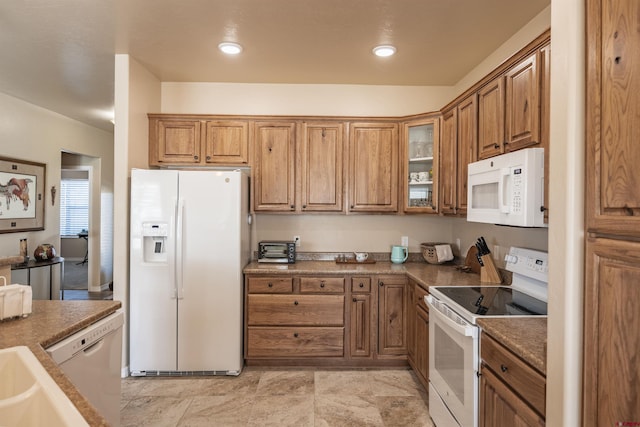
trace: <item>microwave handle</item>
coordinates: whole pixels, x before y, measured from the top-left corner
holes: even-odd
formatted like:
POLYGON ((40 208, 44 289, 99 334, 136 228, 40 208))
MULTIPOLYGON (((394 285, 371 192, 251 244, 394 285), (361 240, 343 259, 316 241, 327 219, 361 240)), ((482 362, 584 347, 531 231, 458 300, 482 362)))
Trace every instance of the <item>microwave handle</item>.
POLYGON ((499 208, 501 213, 510 213, 510 209, 511 195, 507 193, 508 188, 507 184, 507 180, 511 174, 511 168, 500 168, 500 175, 498 184, 499 202, 499 208), (505 202, 505 199, 509 199, 505 202))

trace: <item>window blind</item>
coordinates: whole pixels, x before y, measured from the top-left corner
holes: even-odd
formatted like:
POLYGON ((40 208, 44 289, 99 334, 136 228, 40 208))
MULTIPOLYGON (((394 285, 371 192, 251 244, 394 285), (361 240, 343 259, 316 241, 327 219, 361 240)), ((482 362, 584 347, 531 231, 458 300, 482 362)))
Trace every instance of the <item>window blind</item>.
POLYGON ((60 236, 75 236, 83 230, 88 230, 89 196, 89 181, 85 179, 62 179, 60 187, 60 236))

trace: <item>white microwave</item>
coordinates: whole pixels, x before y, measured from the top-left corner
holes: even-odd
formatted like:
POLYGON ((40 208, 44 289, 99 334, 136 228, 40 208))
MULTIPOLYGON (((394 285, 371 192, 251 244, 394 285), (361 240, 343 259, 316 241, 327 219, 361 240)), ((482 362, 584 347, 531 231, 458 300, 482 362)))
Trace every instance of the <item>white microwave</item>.
POLYGON ((471 222, 477 222, 524 227, 545 227, 544 220, 544 148, 530 148, 520 150, 472 163, 468 165, 468 193, 467 220, 471 222))

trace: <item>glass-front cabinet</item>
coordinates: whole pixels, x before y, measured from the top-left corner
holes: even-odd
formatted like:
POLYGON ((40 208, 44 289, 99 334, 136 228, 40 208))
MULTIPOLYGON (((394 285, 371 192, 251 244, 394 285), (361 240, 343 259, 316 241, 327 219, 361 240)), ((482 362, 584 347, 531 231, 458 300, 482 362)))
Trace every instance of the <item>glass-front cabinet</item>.
POLYGON ((439 117, 428 117, 404 123, 404 153, 403 157, 404 207, 404 212, 427 213, 438 213, 438 205, 437 189, 439 140, 439 117))

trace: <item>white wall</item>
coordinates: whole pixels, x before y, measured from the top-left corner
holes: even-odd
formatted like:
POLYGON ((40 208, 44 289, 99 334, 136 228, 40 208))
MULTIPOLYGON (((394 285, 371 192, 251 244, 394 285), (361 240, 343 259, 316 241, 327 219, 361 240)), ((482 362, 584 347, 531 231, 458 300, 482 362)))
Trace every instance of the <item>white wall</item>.
MULTIPOLYGON (((102 169, 100 175, 104 194, 109 194, 112 188, 113 152, 113 134, 84 124, 2 93, 0 93, 0 139, 2 143, 1 156, 32 161, 46 164, 45 207, 45 230, 41 231, 0 234, 0 256, 17 255, 19 238, 28 238, 30 253, 41 243, 50 243, 60 248, 58 192, 55 205, 51 206, 51 195, 50 190, 52 186, 60 187, 61 151, 69 151, 102 159, 102 169)), ((31 281, 34 288, 34 298, 48 298, 48 268, 32 269, 31 281)), ((111 214, 106 217, 98 218, 92 233, 95 254, 100 252, 100 234, 104 227, 111 228, 111 214)), ((13 273, 14 282, 26 282, 26 273, 22 271, 13 273)), ((54 292, 59 286, 57 269, 54 269, 54 292)), ((111 252, 111 241, 104 250, 111 252)))
MULTIPOLYGON (((148 124, 147 113, 160 110, 160 81, 129 55, 120 54, 115 57, 115 123, 114 154, 118 160, 115 166, 115 185, 114 198, 117 202, 114 207, 114 225, 117 232, 114 236, 114 299, 122 302, 124 311, 128 317, 129 289, 129 204, 130 172, 131 168, 148 168, 148 124)), ((123 334, 123 376, 128 375, 128 321, 127 316, 123 334)))

